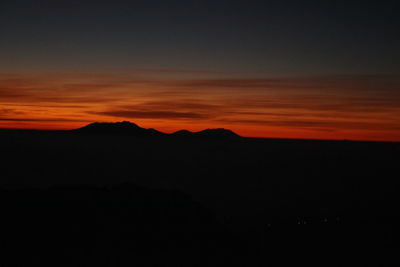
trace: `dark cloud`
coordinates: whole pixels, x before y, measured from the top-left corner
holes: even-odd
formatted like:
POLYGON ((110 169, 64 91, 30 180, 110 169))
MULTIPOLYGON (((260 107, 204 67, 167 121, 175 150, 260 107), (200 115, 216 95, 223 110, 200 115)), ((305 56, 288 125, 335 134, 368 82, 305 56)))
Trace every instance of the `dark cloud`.
POLYGON ((0 121, 20 122, 89 122, 86 120, 67 119, 65 118, 14 118, 0 117, 0 121))
POLYGON ((286 90, 302 91, 304 90, 313 92, 317 91, 321 93, 334 92, 342 92, 348 95, 364 93, 383 95, 390 94, 400 98, 400 76, 392 75, 327 75, 325 76, 297 77, 275 78, 250 78, 246 79, 238 78, 214 79, 205 79, 181 81, 180 85, 184 87, 191 88, 214 89, 218 88, 223 89, 252 89, 257 91, 264 90, 275 90, 279 91, 286 90))
POLYGON ((205 103, 198 100, 188 99, 176 99, 169 101, 150 101, 139 103, 141 104, 133 105, 122 106, 123 108, 132 109, 138 109, 136 108, 145 109, 149 109, 176 110, 180 110, 213 111, 223 109, 224 105, 219 104, 215 104, 205 103))
POLYGON ((170 69, 162 68, 147 68, 149 69, 143 68, 137 68, 132 70, 132 72, 136 73, 145 74, 201 74, 199 75, 204 74, 210 75, 217 74, 229 74, 232 72, 219 71, 203 70, 199 70, 179 69, 174 69, 168 68, 170 69))
POLYGON ((189 119, 203 119, 215 117, 217 112, 222 111, 225 107, 221 105, 206 103, 198 100, 188 99, 176 99, 178 100, 164 101, 149 101, 143 102, 133 105, 126 105, 111 107, 108 110, 100 112, 96 112, 96 114, 119 117, 130 118, 150 118, 189 119))
POLYGON ((21 92, 15 88, 13 87, 1 87, 1 84, 0 86, 0 101, 9 100, 13 100, 24 99, 31 96, 32 95, 23 91, 21 92))
POLYGON ((244 109, 256 109, 275 110, 284 109, 291 112, 299 111, 300 112, 325 112, 360 113, 383 113, 393 111, 400 112, 400 105, 396 99, 390 98, 379 98, 357 97, 334 96, 314 95, 295 95, 284 95, 279 97, 275 96, 266 96, 260 95, 252 97, 244 98, 231 99, 229 104, 236 107, 244 109))
MULTIPOLYGON (((33 100, 37 102, 52 103, 57 103, 61 104, 66 103, 82 103, 80 104, 89 103, 87 104, 94 103, 107 103, 119 100, 121 98, 115 97, 116 98, 110 97, 86 96, 85 97, 73 96, 63 96, 65 97, 59 96, 53 96, 45 97, 37 96, 39 97, 34 97, 33 100)), ((59 106, 62 107, 62 105, 59 106)))
POLYGON ((220 90, 238 89, 240 93, 279 93, 289 89, 291 93, 318 93, 322 95, 340 93, 347 96, 352 96, 361 94, 374 95, 374 97, 390 96, 400 100, 400 77, 387 75, 339 75, 291 78, 235 78, 213 79, 163 79, 148 77, 135 77, 112 75, 99 75, 55 76, 5 76, 3 73, 0 77, 0 97, 33 97, 48 94, 53 95, 53 97, 71 94, 82 93, 94 94, 99 92, 118 93, 135 90, 153 92, 160 95, 192 93, 197 90, 203 91, 209 89, 206 93, 214 93, 220 90))
POLYGON ((111 89, 115 89, 119 85, 115 83, 97 83, 93 82, 95 83, 69 83, 62 85, 62 88, 68 91, 73 91, 77 90, 82 91, 87 91, 94 90, 94 91, 98 90, 111 89))
POLYGON ((39 104, 29 104, 20 103, 16 104, 7 104, 7 106, 11 107, 15 106, 20 107, 28 107, 47 108, 61 108, 78 109, 86 108, 89 106, 87 105, 73 105, 61 103, 57 105, 39 104))
POLYGON ((180 85, 190 88, 244 88, 242 89, 249 88, 268 88, 277 84, 284 82, 286 80, 274 79, 260 79, 254 78, 256 79, 205 79, 199 80, 183 81, 180 85))
POLYGON ((159 119, 204 119, 209 117, 208 115, 204 114, 189 112, 184 112, 162 111, 150 111, 128 110, 113 110, 115 111, 95 112, 94 114, 126 118, 132 118, 132 119, 136 118, 159 119))
POLYGON ((8 108, 0 108, 0 115, 16 115, 25 114, 25 113, 20 111, 16 109, 8 108))

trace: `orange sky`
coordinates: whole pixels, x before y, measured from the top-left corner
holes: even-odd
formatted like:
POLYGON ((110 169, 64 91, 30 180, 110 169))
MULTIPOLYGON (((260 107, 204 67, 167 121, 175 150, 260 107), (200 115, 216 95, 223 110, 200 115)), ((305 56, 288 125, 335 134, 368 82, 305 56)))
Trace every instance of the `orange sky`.
POLYGON ((73 74, 0 74, 0 128, 56 129, 73 129, 95 121, 108 122, 127 120, 137 123, 140 127, 153 128, 166 132, 171 132, 181 129, 196 131, 206 128, 228 128, 244 136, 261 137, 370 140, 400 141, 400 107, 399 82, 395 77, 351 75, 339 76, 323 76, 296 78, 238 78, 234 77, 214 78, 193 78, 187 77, 173 78, 153 73, 139 73, 135 75, 73 74))

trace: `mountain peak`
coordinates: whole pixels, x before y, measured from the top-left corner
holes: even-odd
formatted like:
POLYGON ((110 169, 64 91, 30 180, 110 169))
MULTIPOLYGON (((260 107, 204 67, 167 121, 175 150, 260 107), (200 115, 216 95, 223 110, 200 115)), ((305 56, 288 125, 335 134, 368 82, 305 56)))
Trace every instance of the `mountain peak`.
POLYGON ((142 128, 137 125, 137 124, 127 121, 123 121, 119 122, 95 122, 88 125, 82 128, 137 128, 142 128))
POLYGON ((186 130, 180 130, 178 131, 177 131, 173 133, 172 134, 172 135, 181 137, 185 137, 193 135, 194 133, 190 131, 186 130))
POLYGON ((213 128, 209 129, 206 129, 196 133, 198 135, 200 135, 210 137, 224 137, 235 138, 240 137, 239 135, 228 129, 220 128, 213 128))
POLYGON ((142 136, 158 134, 163 134, 153 129, 147 129, 139 127, 137 124, 127 121, 123 121, 121 122, 97 122, 89 124, 83 127, 75 130, 84 133, 107 134, 119 134, 138 135, 142 136))
MULTIPOLYGON (((79 133, 102 134, 117 134, 137 136, 167 136, 168 134, 163 133, 155 129, 151 128, 150 129, 142 128, 136 124, 128 121, 123 121, 119 122, 97 122, 89 124, 81 128, 74 130, 79 133)), ((236 138, 241 137, 230 130, 222 128, 216 128, 214 129, 207 129, 197 132, 193 132, 186 130, 181 130, 168 135, 172 136, 186 138, 196 137, 207 138, 236 138)))

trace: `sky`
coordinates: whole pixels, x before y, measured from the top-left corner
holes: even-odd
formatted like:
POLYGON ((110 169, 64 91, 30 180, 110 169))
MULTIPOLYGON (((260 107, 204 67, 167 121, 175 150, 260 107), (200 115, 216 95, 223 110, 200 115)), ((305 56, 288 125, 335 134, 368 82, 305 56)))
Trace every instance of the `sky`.
POLYGON ((184 129, 195 131, 207 128, 228 128, 244 136, 259 137, 400 141, 400 29, 399 5, 394 1, 301 1, 297 0, 263 1, 222 0, 180 1, 176 0, 118 1, 42 1, 2 0, 0 4, 0 128, 55 129, 73 129, 94 122, 132 121, 143 127, 169 132, 184 129))

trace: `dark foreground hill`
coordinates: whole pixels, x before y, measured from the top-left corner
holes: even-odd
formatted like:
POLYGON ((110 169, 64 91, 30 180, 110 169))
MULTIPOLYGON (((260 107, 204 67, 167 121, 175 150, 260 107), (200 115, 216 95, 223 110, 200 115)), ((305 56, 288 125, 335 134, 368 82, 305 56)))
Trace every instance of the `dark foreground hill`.
POLYGON ((230 263, 238 262, 236 257, 239 243, 215 218, 213 214, 184 194, 175 191, 151 190, 129 184, 105 188, 90 186, 53 187, 48 189, 23 188, 18 190, 0 190, 0 204, 2 219, 1 238, 0 242, 2 255, 0 262, 0 266, 219 266, 230 263))
MULTIPOLYGON (((82 255, 86 248, 95 246, 112 251, 117 259, 137 254, 163 261, 167 266, 174 258, 166 258, 162 245, 181 240, 192 240, 193 251, 186 247, 182 251, 182 260, 188 255, 202 266, 208 266, 204 258, 213 259, 216 251, 221 251, 216 262, 233 260, 240 262, 236 257, 246 260, 244 266, 315 263, 319 266, 332 266, 398 263, 397 252, 400 248, 400 182, 399 177, 400 143, 232 138, 143 138, 139 136, 89 133, 79 134, 68 132, 13 132, 0 133, 0 145, 3 158, 1 164, 2 212, 9 226, 2 229, 9 255, 43 255, 47 249, 59 256, 54 250, 66 242, 68 255, 82 255), (40 237, 42 231, 48 246, 36 246, 43 252, 30 254, 29 250, 40 237), (112 240, 122 251, 120 255, 107 243, 107 247, 102 240, 112 240), (182 229, 174 239, 167 235, 174 229, 182 229), (127 182, 138 186, 125 190, 120 185, 127 182), (140 235, 141 229, 145 232, 165 233, 158 235, 140 235), (60 224, 64 215, 76 219, 60 224), (229 253, 238 244, 240 252, 229 253), (56 228, 48 227, 55 220, 56 228), (91 185, 80 190, 82 184, 91 185), (48 235, 61 238, 48 239, 48 235), (71 242, 69 236, 78 241, 71 242), (196 221, 206 223, 206 227, 196 221), (232 255, 226 259, 225 253, 232 255), (125 202, 124 197, 132 199, 125 202), (209 242, 202 239, 203 234, 209 242)), ((171 245, 175 254, 182 250, 179 246, 171 245)))

